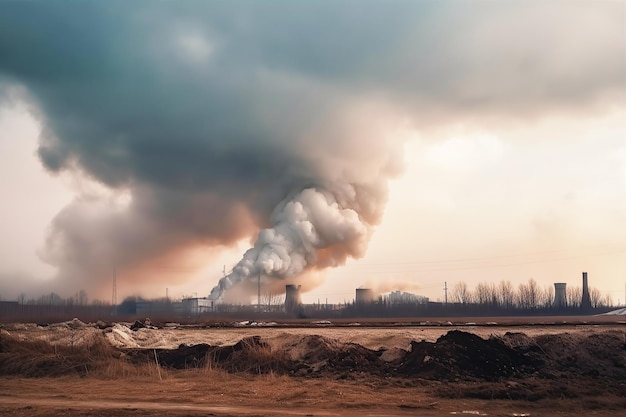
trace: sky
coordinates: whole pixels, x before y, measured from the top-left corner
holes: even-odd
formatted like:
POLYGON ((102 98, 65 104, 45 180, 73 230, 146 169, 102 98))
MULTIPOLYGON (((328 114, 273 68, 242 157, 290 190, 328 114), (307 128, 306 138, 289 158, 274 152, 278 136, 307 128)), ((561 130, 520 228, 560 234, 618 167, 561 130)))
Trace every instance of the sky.
POLYGON ((0 2, 0 236, 0 297, 10 301, 23 292, 30 298, 52 290, 66 297, 86 288, 91 298, 110 300, 113 278, 117 279, 118 300, 128 295, 159 296, 207 295, 216 288, 235 295, 262 272, 264 288, 276 293, 288 283, 303 284, 305 302, 351 302, 356 287, 372 287, 380 291, 403 290, 443 300, 445 284, 511 281, 515 286, 533 277, 544 287, 560 281, 580 286, 582 271, 589 272, 589 283, 622 304, 626 298, 626 6, 620 1, 485 1, 183 2, 29 2, 0 2))

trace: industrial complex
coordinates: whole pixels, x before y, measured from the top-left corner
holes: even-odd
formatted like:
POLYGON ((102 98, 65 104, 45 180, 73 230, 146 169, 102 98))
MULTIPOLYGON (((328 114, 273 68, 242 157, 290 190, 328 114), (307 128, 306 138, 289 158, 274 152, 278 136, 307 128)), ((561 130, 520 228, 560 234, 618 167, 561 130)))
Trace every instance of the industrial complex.
MULTIPOLYGON (((454 302, 431 301, 426 297, 408 292, 396 291, 380 294, 376 293, 372 288, 356 288, 353 301, 341 304, 303 304, 301 294, 301 285, 286 284, 284 296, 265 303, 261 302, 260 289, 257 303, 242 305, 227 304, 220 300, 214 300, 209 297, 192 297, 168 303, 148 301, 136 301, 128 311, 124 310, 124 304, 120 305, 121 311, 145 316, 156 315, 166 310, 185 317, 195 317, 207 314, 240 312, 265 314, 278 313, 294 317, 321 316, 328 314, 361 315, 370 316, 378 313, 384 315, 395 312, 399 315, 418 314, 436 314, 457 313, 467 309, 479 314, 481 309, 488 313, 493 313, 494 305, 482 305, 476 302, 462 305, 454 302)), ((571 313, 588 311, 592 309, 587 272, 582 272, 582 288, 580 300, 568 300, 567 283, 554 283, 554 297, 551 304, 535 310, 571 313)))
POLYGON ((582 272, 582 286, 569 288, 565 282, 554 282, 553 292, 549 286, 545 290, 522 283, 517 290, 509 286, 508 298, 503 296, 501 287, 494 284, 484 283, 492 292, 486 296, 481 294, 459 300, 458 296, 448 301, 447 292, 445 301, 433 301, 424 296, 398 290, 380 293, 371 288, 356 288, 352 300, 337 304, 321 303, 305 304, 302 300, 302 286, 293 284, 285 284, 283 294, 270 297, 261 297, 262 286, 258 286, 257 302, 235 304, 209 297, 184 297, 179 300, 173 300, 168 297, 152 300, 130 297, 118 304, 109 305, 29 304, 14 302, 0 302, 0 313, 7 318, 24 319, 50 315, 61 317, 96 314, 112 314, 119 317, 134 317, 173 318, 195 320, 204 317, 229 317, 277 319, 304 318, 397 317, 496 316, 598 314, 610 310, 615 305, 598 299, 598 291, 589 287, 588 273, 582 272))

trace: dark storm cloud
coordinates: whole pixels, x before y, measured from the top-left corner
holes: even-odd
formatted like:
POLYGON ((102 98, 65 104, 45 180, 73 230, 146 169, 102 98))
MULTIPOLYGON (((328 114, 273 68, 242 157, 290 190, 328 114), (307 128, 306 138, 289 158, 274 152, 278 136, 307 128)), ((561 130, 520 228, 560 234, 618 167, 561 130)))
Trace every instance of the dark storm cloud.
POLYGON ((356 211, 366 227, 333 264, 362 253, 362 239, 379 220, 386 195, 386 179, 398 173, 399 142, 379 135, 403 119, 419 126, 456 119, 540 114, 551 107, 577 111, 623 97, 624 68, 623 39, 624 7, 618 2, 416 2, 412 1, 268 2, 6 2, 0 3, 0 78, 24 86, 38 110, 44 126, 38 156, 50 171, 75 170, 117 190, 128 190, 133 198, 128 208, 113 208, 107 201, 78 199, 59 214, 52 225, 46 258, 60 268, 60 278, 99 281, 94 267, 114 263, 126 268, 189 244, 230 244, 284 217, 274 209, 281 202, 315 200, 299 193, 309 189, 322 189, 328 204, 356 211))

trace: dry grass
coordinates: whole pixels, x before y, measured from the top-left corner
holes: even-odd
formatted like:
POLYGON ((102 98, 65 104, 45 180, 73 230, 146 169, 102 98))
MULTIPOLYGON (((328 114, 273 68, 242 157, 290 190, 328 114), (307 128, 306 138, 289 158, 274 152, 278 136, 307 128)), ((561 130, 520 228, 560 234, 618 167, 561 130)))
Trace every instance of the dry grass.
MULTIPOLYGON (((27 377, 59 377, 67 375, 89 376, 98 378, 115 379, 120 379, 140 377, 157 377, 158 371, 155 363, 139 365, 130 363, 121 352, 110 345, 103 336, 92 337, 88 342, 76 346, 50 343, 42 340, 21 340, 8 334, 0 334, 0 375, 9 375, 27 377)), ((167 370, 161 369, 161 374, 167 377, 167 370)))
MULTIPOLYGON (((62 408, 82 407, 85 414, 62 414, 67 415, 108 415, 117 414, 110 410, 97 414, 87 414, 88 402, 109 401, 123 407, 129 402, 190 404, 267 409, 266 415, 272 415, 272 408, 277 406, 302 410, 340 410, 339 415, 354 415, 361 409, 393 409, 403 413, 408 409, 435 410, 441 414, 477 409, 488 411, 490 415, 510 415, 514 412, 532 411, 533 415, 549 415, 554 413, 537 414, 543 408, 555 411, 581 409, 594 410, 595 415, 607 415, 626 406, 622 396, 607 392, 593 397, 585 396, 574 398, 552 390, 563 385, 572 386, 571 380, 528 379, 490 383, 483 381, 460 381, 445 383, 420 379, 416 376, 406 377, 377 376, 364 372, 345 371, 349 378, 339 380, 338 374, 329 372, 319 373, 312 378, 287 376, 287 365, 310 360, 308 355, 290 355, 290 350, 302 347, 317 352, 322 346, 292 342, 273 347, 258 338, 247 338, 232 346, 212 347, 205 345, 204 349, 152 350, 120 350, 111 346, 102 334, 96 334, 80 345, 54 344, 39 340, 23 340, 0 331, 0 375, 6 376, 0 379, 0 413, 14 413, 17 407, 2 409, 2 399, 18 398, 21 406, 32 399, 35 407, 46 408, 46 400, 64 401, 62 408), (168 360, 175 360, 182 366, 174 367, 168 360), (155 352, 161 365, 157 369, 155 352), (562 403, 555 400, 562 397, 562 403)), ((56 415, 56 409, 40 415, 25 409, 12 416, 56 415)), ((580 381, 601 385, 606 377, 580 381)), ((608 346, 608 338, 598 338, 597 345, 608 346)), ((511 344, 524 345, 525 340, 511 340, 511 344)), ((155 411, 142 413, 137 415, 160 415, 155 411)), ((185 411, 168 415, 194 415, 185 411)), ((618 338, 620 355, 623 340, 618 338)), ((329 354, 336 351, 327 346, 329 354)), ((310 342, 319 339, 305 338, 310 342)))
POLYGON ((97 369, 110 364, 113 359, 120 354, 114 349, 102 338, 94 338, 90 341, 80 346, 54 345, 41 340, 22 341, 9 335, 3 334, 0 338, 0 373, 7 375, 17 375, 29 377, 58 376, 76 373, 83 376, 97 369))
MULTIPOLYGON (((155 357, 156 351, 150 350, 143 351, 141 356, 129 356, 111 346, 103 336, 97 334, 85 343, 75 346, 59 344, 53 344, 43 340, 23 340, 5 333, 0 335, 0 375, 27 377, 59 377, 69 375, 87 376, 96 378, 116 380, 134 378, 167 379, 179 371, 160 360, 157 365, 157 359, 166 354, 162 352, 155 357)), ((184 369, 193 373, 194 377, 200 377, 215 381, 234 377, 228 373, 240 373, 261 374, 274 379, 285 373, 285 364, 288 360, 285 351, 275 350, 257 338, 248 338, 231 347, 219 348, 208 352, 205 357, 198 360, 185 361, 184 369)))
POLYGON ((209 355, 209 359, 207 363, 210 368, 219 368, 231 372, 243 372, 255 374, 284 374, 290 361, 286 352, 282 350, 274 350, 268 343, 261 342, 259 338, 246 338, 241 341, 240 349, 235 349, 229 357, 223 361, 218 360, 215 353, 209 355))

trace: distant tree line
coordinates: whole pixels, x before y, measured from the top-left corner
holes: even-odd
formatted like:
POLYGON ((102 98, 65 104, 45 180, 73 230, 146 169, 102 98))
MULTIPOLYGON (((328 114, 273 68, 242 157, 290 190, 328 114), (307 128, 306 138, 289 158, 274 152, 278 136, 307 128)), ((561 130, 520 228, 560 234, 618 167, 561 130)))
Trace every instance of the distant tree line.
MULTIPOLYGON (((522 283, 516 288, 508 281, 501 281, 497 284, 488 282, 481 282, 471 291, 465 282, 459 282, 455 284, 450 293, 450 302, 460 304, 471 304, 508 309, 519 309, 524 310, 554 308, 555 292, 553 285, 540 287, 536 281, 531 278, 526 283, 522 283)), ((612 307, 613 303, 610 295, 604 295, 596 288, 589 288, 589 292, 592 308, 612 307)), ((580 308, 582 299, 582 287, 566 286, 566 307, 580 308)))
POLYGON ((15 301, 4 301, 0 300, 0 322, 11 322, 24 321, 41 323, 46 322, 54 322, 70 320, 74 318, 79 318, 84 321, 96 321, 100 319, 105 319, 112 314, 111 304, 107 302, 96 299, 90 300, 86 291, 81 289, 71 296, 65 298, 56 293, 52 292, 45 294, 35 298, 28 298, 25 293, 19 294, 15 301))
POLYGON ((27 298, 26 293, 20 293, 17 298, 18 305, 45 305, 68 306, 83 306, 92 305, 99 306, 110 305, 110 303, 98 299, 90 300, 87 293, 83 288, 71 296, 65 298, 54 292, 47 293, 36 298, 27 298))
POLYGON ((396 317, 419 316, 429 317, 442 316, 537 315, 549 315, 562 314, 566 315, 595 312, 600 313, 608 310, 614 305, 609 295, 604 295, 596 288, 589 288, 592 311, 581 311, 582 293, 582 287, 566 287, 566 304, 562 306, 555 306, 555 291, 553 286, 540 287, 533 278, 515 287, 510 281, 502 281, 498 283, 482 282, 476 285, 474 289, 470 289, 465 282, 458 282, 452 288, 448 296, 448 302, 408 303, 390 303, 386 297, 381 297, 377 300, 370 303, 348 303, 341 313, 345 317, 396 317))
MULTIPOLYGON (((470 289, 465 282, 457 282, 448 293, 448 302, 393 302, 386 296, 369 303, 344 303, 341 307, 318 304, 301 306, 297 313, 284 311, 284 294, 262 293, 260 309, 256 304, 218 304, 214 311, 203 313, 204 317, 222 315, 242 317, 260 313, 265 315, 327 318, 328 317, 408 317, 513 315, 581 314, 582 287, 566 286, 566 305, 555 306, 555 291, 553 285, 541 287, 533 278, 515 287, 510 281, 502 281, 498 283, 482 282, 470 289)), ((64 298, 53 292, 34 298, 27 298, 25 293, 20 294, 15 301, 0 301, 0 322, 30 321, 37 322, 46 321, 51 322, 68 320, 77 317, 84 321, 104 320, 108 317, 114 318, 144 316, 169 318, 186 316, 180 305, 167 298, 147 300, 137 297, 128 297, 118 305, 95 299, 90 301, 86 290, 79 290, 74 295, 64 298)), ((603 295, 597 288, 589 288, 592 311, 584 313, 608 311, 614 305, 609 295, 603 295)))

